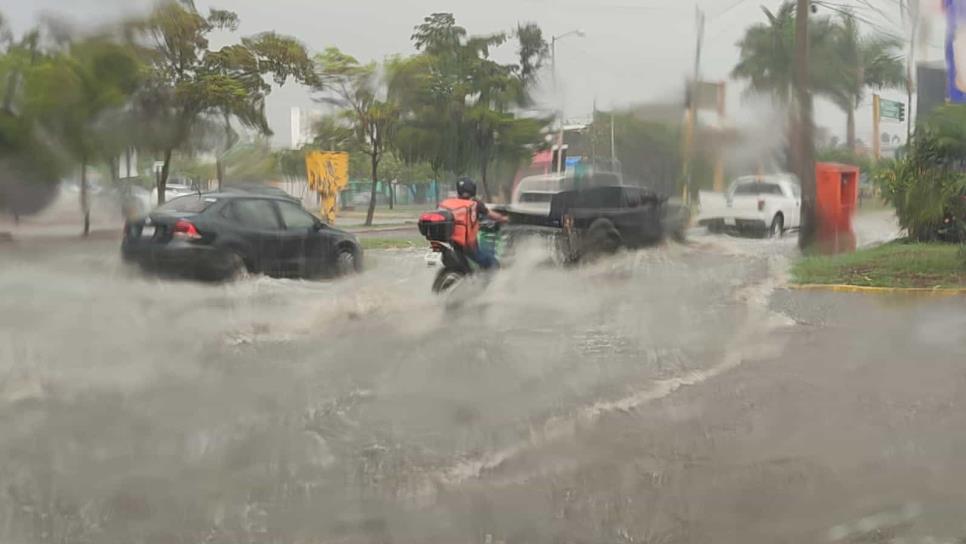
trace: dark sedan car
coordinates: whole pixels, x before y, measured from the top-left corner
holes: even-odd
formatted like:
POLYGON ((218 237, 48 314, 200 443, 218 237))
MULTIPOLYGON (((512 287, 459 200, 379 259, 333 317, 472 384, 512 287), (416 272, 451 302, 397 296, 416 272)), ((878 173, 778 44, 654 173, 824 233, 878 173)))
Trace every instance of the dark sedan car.
POLYGON ((126 223, 121 255, 127 261, 136 263, 146 270, 162 274, 184 276, 213 281, 231 279, 245 272, 264 274, 277 277, 314 278, 349 274, 361 270, 362 249, 353 235, 324 224, 291 199, 243 192, 227 192, 183 196, 171 201, 154 210, 147 218, 126 223))

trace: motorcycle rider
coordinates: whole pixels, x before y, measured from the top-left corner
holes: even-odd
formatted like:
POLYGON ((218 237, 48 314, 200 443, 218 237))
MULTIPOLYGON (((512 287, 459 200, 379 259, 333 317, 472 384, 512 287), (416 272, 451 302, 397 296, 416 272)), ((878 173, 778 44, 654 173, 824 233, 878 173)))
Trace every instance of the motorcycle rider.
POLYGON ((477 183, 473 180, 464 176, 456 182, 457 198, 448 199, 440 203, 440 207, 452 211, 457 219, 457 226, 454 232, 454 242, 462 247, 466 257, 478 264, 484 270, 490 270, 499 266, 495 253, 487 248, 483 248, 478 244, 479 222, 483 219, 489 219, 499 223, 508 223, 508 218, 504 215, 491 210, 481 201, 477 197, 477 183))

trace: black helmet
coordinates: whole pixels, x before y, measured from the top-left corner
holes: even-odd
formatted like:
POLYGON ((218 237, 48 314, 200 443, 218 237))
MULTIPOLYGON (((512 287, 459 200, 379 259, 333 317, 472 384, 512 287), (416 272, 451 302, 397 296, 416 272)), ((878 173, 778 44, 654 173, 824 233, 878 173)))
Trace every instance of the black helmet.
POLYGON ((475 181, 469 178, 465 177, 458 180, 456 186, 458 196, 462 198, 475 198, 477 194, 477 185, 475 181))

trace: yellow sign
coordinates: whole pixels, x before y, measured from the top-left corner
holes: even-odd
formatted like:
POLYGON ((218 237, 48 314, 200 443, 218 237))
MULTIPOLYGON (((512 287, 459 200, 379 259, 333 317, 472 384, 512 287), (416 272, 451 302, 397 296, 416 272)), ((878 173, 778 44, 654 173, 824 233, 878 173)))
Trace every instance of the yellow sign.
POLYGON ((334 223, 336 219, 337 194, 348 185, 349 177, 349 154, 344 152, 311 152, 306 155, 306 167, 309 188, 319 193, 321 198, 321 214, 328 223, 334 223))

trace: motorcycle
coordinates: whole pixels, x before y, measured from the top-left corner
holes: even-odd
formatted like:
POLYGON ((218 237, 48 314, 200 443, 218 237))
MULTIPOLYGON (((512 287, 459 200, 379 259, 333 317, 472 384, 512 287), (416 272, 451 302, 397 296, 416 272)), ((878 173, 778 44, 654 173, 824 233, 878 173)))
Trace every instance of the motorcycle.
MULTIPOLYGON (((420 231, 430 243, 432 252, 440 254, 442 267, 437 274, 432 286, 433 294, 443 294, 454 291, 458 285, 468 278, 479 276, 485 276, 483 269, 467 256, 464 248, 450 240, 452 233, 451 219, 444 212, 433 212, 420 217, 420 231)), ((483 221, 480 225, 480 233, 478 237, 478 242, 481 247, 495 252, 499 243, 499 224, 491 221, 483 221)))
POLYGON ((440 254, 442 267, 437 274, 432 286, 433 293, 442 294, 453 290, 466 278, 474 275, 479 271, 479 267, 467 257, 463 249, 458 245, 446 242, 431 241, 432 251, 440 254))

